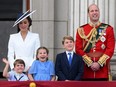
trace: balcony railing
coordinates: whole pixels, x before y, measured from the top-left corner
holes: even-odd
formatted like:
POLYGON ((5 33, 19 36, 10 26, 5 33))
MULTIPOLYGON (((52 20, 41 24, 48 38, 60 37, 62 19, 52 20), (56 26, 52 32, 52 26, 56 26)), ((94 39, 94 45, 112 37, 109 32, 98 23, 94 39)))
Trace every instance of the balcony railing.
POLYGON ((19 81, 21 82, 17 81, 12 82, 14 81, 0 81, 0 87, 116 87, 116 82, 114 81, 66 81, 68 82, 60 81, 37 81, 33 82, 29 81, 21 81, 23 82, 19 81))

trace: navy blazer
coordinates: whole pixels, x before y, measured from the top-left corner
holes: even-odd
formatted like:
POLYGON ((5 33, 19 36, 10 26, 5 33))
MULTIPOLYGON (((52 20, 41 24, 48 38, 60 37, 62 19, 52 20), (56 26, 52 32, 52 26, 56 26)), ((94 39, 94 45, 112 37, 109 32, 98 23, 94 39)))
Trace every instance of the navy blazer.
POLYGON ((56 58, 55 67, 55 73, 58 77, 59 82, 60 81, 69 80, 81 80, 84 70, 82 57, 78 55, 75 53, 74 52, 72 62, 70 67, 68 60, 66 53, 66 52, 58 54, 57 54, 56 58))

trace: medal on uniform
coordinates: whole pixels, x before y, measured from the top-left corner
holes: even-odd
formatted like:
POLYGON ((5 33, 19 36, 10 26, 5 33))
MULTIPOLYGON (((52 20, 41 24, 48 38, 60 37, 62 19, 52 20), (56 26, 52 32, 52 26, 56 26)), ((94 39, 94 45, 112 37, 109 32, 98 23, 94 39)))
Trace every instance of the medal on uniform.
POLYGON ((103 44, 101 46, 102 49, 105 49, 106 46, 103 44))
POLYGON ((100 38, 101 42, 103 42, 107 39, 103 36, 100 38))
POLYGON ((106 31, 104 31, 103 35, 106 35, 106 31))
POLYGON ((102 33, 102 30, 100 28, 99 30, 99 35, 103 34, 102 33))

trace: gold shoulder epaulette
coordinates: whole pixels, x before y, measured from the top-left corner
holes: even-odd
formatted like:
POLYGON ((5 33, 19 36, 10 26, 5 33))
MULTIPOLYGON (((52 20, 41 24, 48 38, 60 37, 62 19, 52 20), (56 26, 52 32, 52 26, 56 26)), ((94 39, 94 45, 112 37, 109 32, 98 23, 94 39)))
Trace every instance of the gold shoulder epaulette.
POLYGON ((81 27, 77 29, 78 33, 81 38, 84 38, 84 31, 82 27, 81 27))

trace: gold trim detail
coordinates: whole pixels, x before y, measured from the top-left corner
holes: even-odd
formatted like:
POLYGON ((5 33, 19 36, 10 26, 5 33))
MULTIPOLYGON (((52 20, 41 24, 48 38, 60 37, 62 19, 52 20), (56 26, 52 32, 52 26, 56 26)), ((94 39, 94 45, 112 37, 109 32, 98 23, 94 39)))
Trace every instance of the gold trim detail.
POLYGON ((103 54, 102 58, 101 56, 100 59, 98 61, 99 64, 103 67, 103 66, 106 62, 107 59, 111 57, 107 56, 109 55, 103 54))
POLYGON ((82 56, 84 61, 88 66, 88 67, 92 65, 93 61, 92 62, 91 58, 86 55, 82 56))

